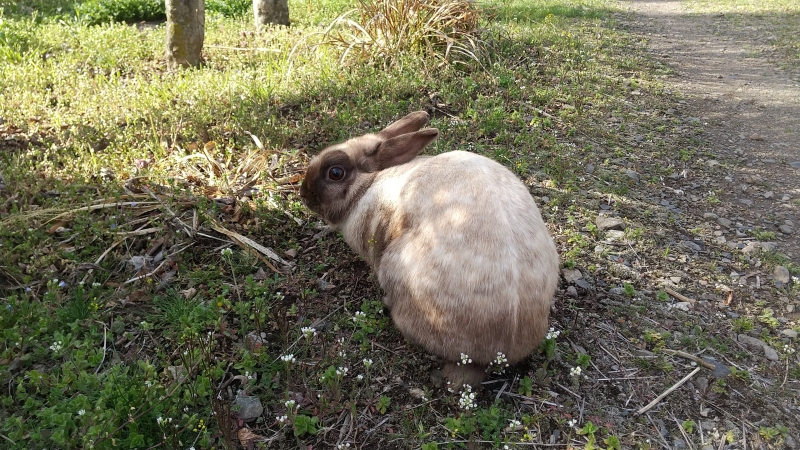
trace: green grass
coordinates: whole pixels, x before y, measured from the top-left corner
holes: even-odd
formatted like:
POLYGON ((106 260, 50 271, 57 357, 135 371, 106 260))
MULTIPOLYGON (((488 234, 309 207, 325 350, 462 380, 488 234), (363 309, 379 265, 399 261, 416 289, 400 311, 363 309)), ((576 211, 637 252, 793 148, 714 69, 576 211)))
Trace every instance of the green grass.
MULTIPOLYGON (((552 320, 571 340, 549 338, 540 352, 508 374, 506 393, 523 393, 528 399, 476 390, 475 409, 463 410, 463 395, 433 385, 428 373, 438 365, 421 351, 406 345, 382 308, 381 293, 364 266, 335 234, 321 234, 315 218, 300 203, 295 191, 307 159, 328 144, 378 128, 408 111, 429 108, 441 136, 428 153, 465 149, 485 154, 505 164, 533 187, 548 223, 574 266, 607 277, 608 256, 592 251, 601 237, 592 227, 600 201, 613 201, 623 213, 647 208, 642 194, 632 186, 616 159, 634 162, 642 180, 658 179, 682 150, 701 150, 695 132, 680 131, 681 140, 668 142, 681 124, 656 113, 668 99, 659 77, 668 71, 645 57, 637 38, 618 27, 614 2, 600 0, 487 2, 481 24, 492 55, 479 67, 439 66, 434 58, 404 56, 391 67, 342 60, 338 48, 320 45, 321 31, 355 2, 298 0, 290 2, 292 26, 256 35, 250 17, 207 16, 203 67, 170 73, 163 62, 164 25, 88 24, 74 17, 75 2, 0 2, 0 170, 8 188, 0 192, 0 384, 0 442, 9 448, 237 448, 234 399, 238 390, 260 399, 266 413, 248 428, 276 448, 359 446, 366 448, 460 448, 475 440, 487 447, 547 442, 557 429, 562 443, 606 442, 613 448, 623 436, 649 432, 632 421, 612 427, 605 401, 616 401, 616 392, 592 397, 594 382, 569 374, 576 360, 588 374, 595 365, 610 370, 586 320, 639 316, 642 305, 618 315, 610 308, 558 299, 565 312, 552 320), (221 228, 248 236, 294 264, 292 270, 244 245, 236 245, 221 228), (550 393, 562 385, 593 399, 584 406, 567 395, 554 400, 550 393), (634 132, 649 136, 653 143, 634 148, 629 139, 634 132), (594 177, 577 170, 590 162, 597 167, 594 177), (572 426, 583 410, 593 418, 572 426), (603 425, 579 435, 589 421, 603 425), (557 402, 550 410, 531 406, 557 402)), ((622 333, 634 344, 645 329, 663 335, 664 329, 632 322, 622 333)), ((667 246, 655 233, 640 233, 632 244, 638 249, 667 246)), ((627 301, 647 301, 647 281, 618 280, 637 296, 627 301)), ((654 208, 653 227, 669 222, 654 208)), ((680 378, 671 372, 663 381, 666 388, 680 378)), ((651 372, 664 377, 661 364, 651 372)))

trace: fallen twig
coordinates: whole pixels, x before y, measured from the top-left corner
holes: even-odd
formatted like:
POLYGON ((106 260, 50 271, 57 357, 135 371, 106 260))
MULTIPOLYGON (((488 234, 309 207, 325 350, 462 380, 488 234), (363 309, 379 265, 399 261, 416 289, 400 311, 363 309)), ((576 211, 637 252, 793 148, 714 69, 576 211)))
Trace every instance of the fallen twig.
POLYGON ((664 287, 665 292, 666 292, 670 295, 684 302, 687 302, 695 304, 697 301, 681 294, 668 287, 664 287))
POLYGON ((693 371, 657 397, 647 405, 636 412, 635 415, 641 415, 649 410, 657 404, 665 397, 675 390, 683 384, 700 371, 701 367, 696 367, 693 371))
POLYGON ((696 356, 682 351, 669 349, 662 349, 662 351, 668 354, 681 357, 687 359, 689 359, 697 363, 710 370, 715 370, 716 366, 713 364, 703 360, 696 356))

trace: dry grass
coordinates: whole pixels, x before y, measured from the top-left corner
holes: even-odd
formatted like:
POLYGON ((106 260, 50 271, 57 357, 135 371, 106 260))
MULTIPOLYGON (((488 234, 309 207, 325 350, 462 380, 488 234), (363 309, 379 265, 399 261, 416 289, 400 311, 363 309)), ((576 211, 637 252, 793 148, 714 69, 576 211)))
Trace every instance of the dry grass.
POLYGON ((343 14, 333 21, 325 32, 325 43, 344 49, 342 60, 353 58, 359 61, 379 62, 388 66, 398 61, 404 55, 412 54, 432 56, 444 64, 452 62, 480 62, 485 55, 486 43, 480 37, 479 12, 474 3, 468 0, 381 0, 377 1, 359 0, 358 7, 343 14))

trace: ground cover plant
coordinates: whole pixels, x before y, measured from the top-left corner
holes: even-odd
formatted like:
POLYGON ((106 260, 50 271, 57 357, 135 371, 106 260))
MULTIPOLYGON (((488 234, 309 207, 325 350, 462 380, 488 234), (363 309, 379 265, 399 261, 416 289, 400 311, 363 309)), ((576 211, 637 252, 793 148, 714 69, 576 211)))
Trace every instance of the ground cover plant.
POLYGON ((800 368, 796 347, 800 266, 769 245, 771 230, 751 227, 739 248, 715 241, 718 226, 703 208, 719 202, 719 192, 679 184, 684 170, 702 174, 725 166, 703 146, 701 120, 682 113, 680 94, 666 90, 661 80, 670 69, 645 57, 640 37, 626 30, 626 18, 614 2, 601 0, 492 2, 479 5, 481 36, 491 54, 478 64, 448 64, 435 55, 404 54, 391 66, 342 57, 342 47, 323 44, 329 25, 359 2, 290 1, 293 26, 254 34, 251 17, 208 16, 204 67, 170 73, 163 62, 164 25, 111 23, 92 27, 75 15, 74 2, 0 2, 0 382, 0 438, 3 448, 525 448, 547 446, 568 448, 789 447, 795 444, 800 368), (527 362, 494 373, 486 384, 450 393, 437 371, 438 362, 404 342, 389 320, 367 266, 300 204, 297 190, 307 158, 328 144, 376 129, 418 108, 428 110, 442 137, 428 151, 471 150, 501 161, 529 185, 557 242, 564 268, 547 340, 527 362), (779 266, 789 273, 788 283, 766 279, 779 266))

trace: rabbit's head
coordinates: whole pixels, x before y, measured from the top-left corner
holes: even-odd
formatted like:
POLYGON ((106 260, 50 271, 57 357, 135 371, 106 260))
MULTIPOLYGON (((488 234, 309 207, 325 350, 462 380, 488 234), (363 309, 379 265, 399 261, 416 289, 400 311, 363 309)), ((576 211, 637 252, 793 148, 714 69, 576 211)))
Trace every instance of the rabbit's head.
POLYGON ((422 110, 410 114, 388 126, 377 134, 367 134, 327 148, 311 160, 307 168, 305 178, 300 189, 300 196, 308 208, 320 215, 330 224, 335 226, 345 219, 352 208, 371 185, 377 172, 387 168, 403 164, 412 160, 431 142, 438 136, 438 130, 432 128, 420 130, 428 121, 428 114, 422 110))

